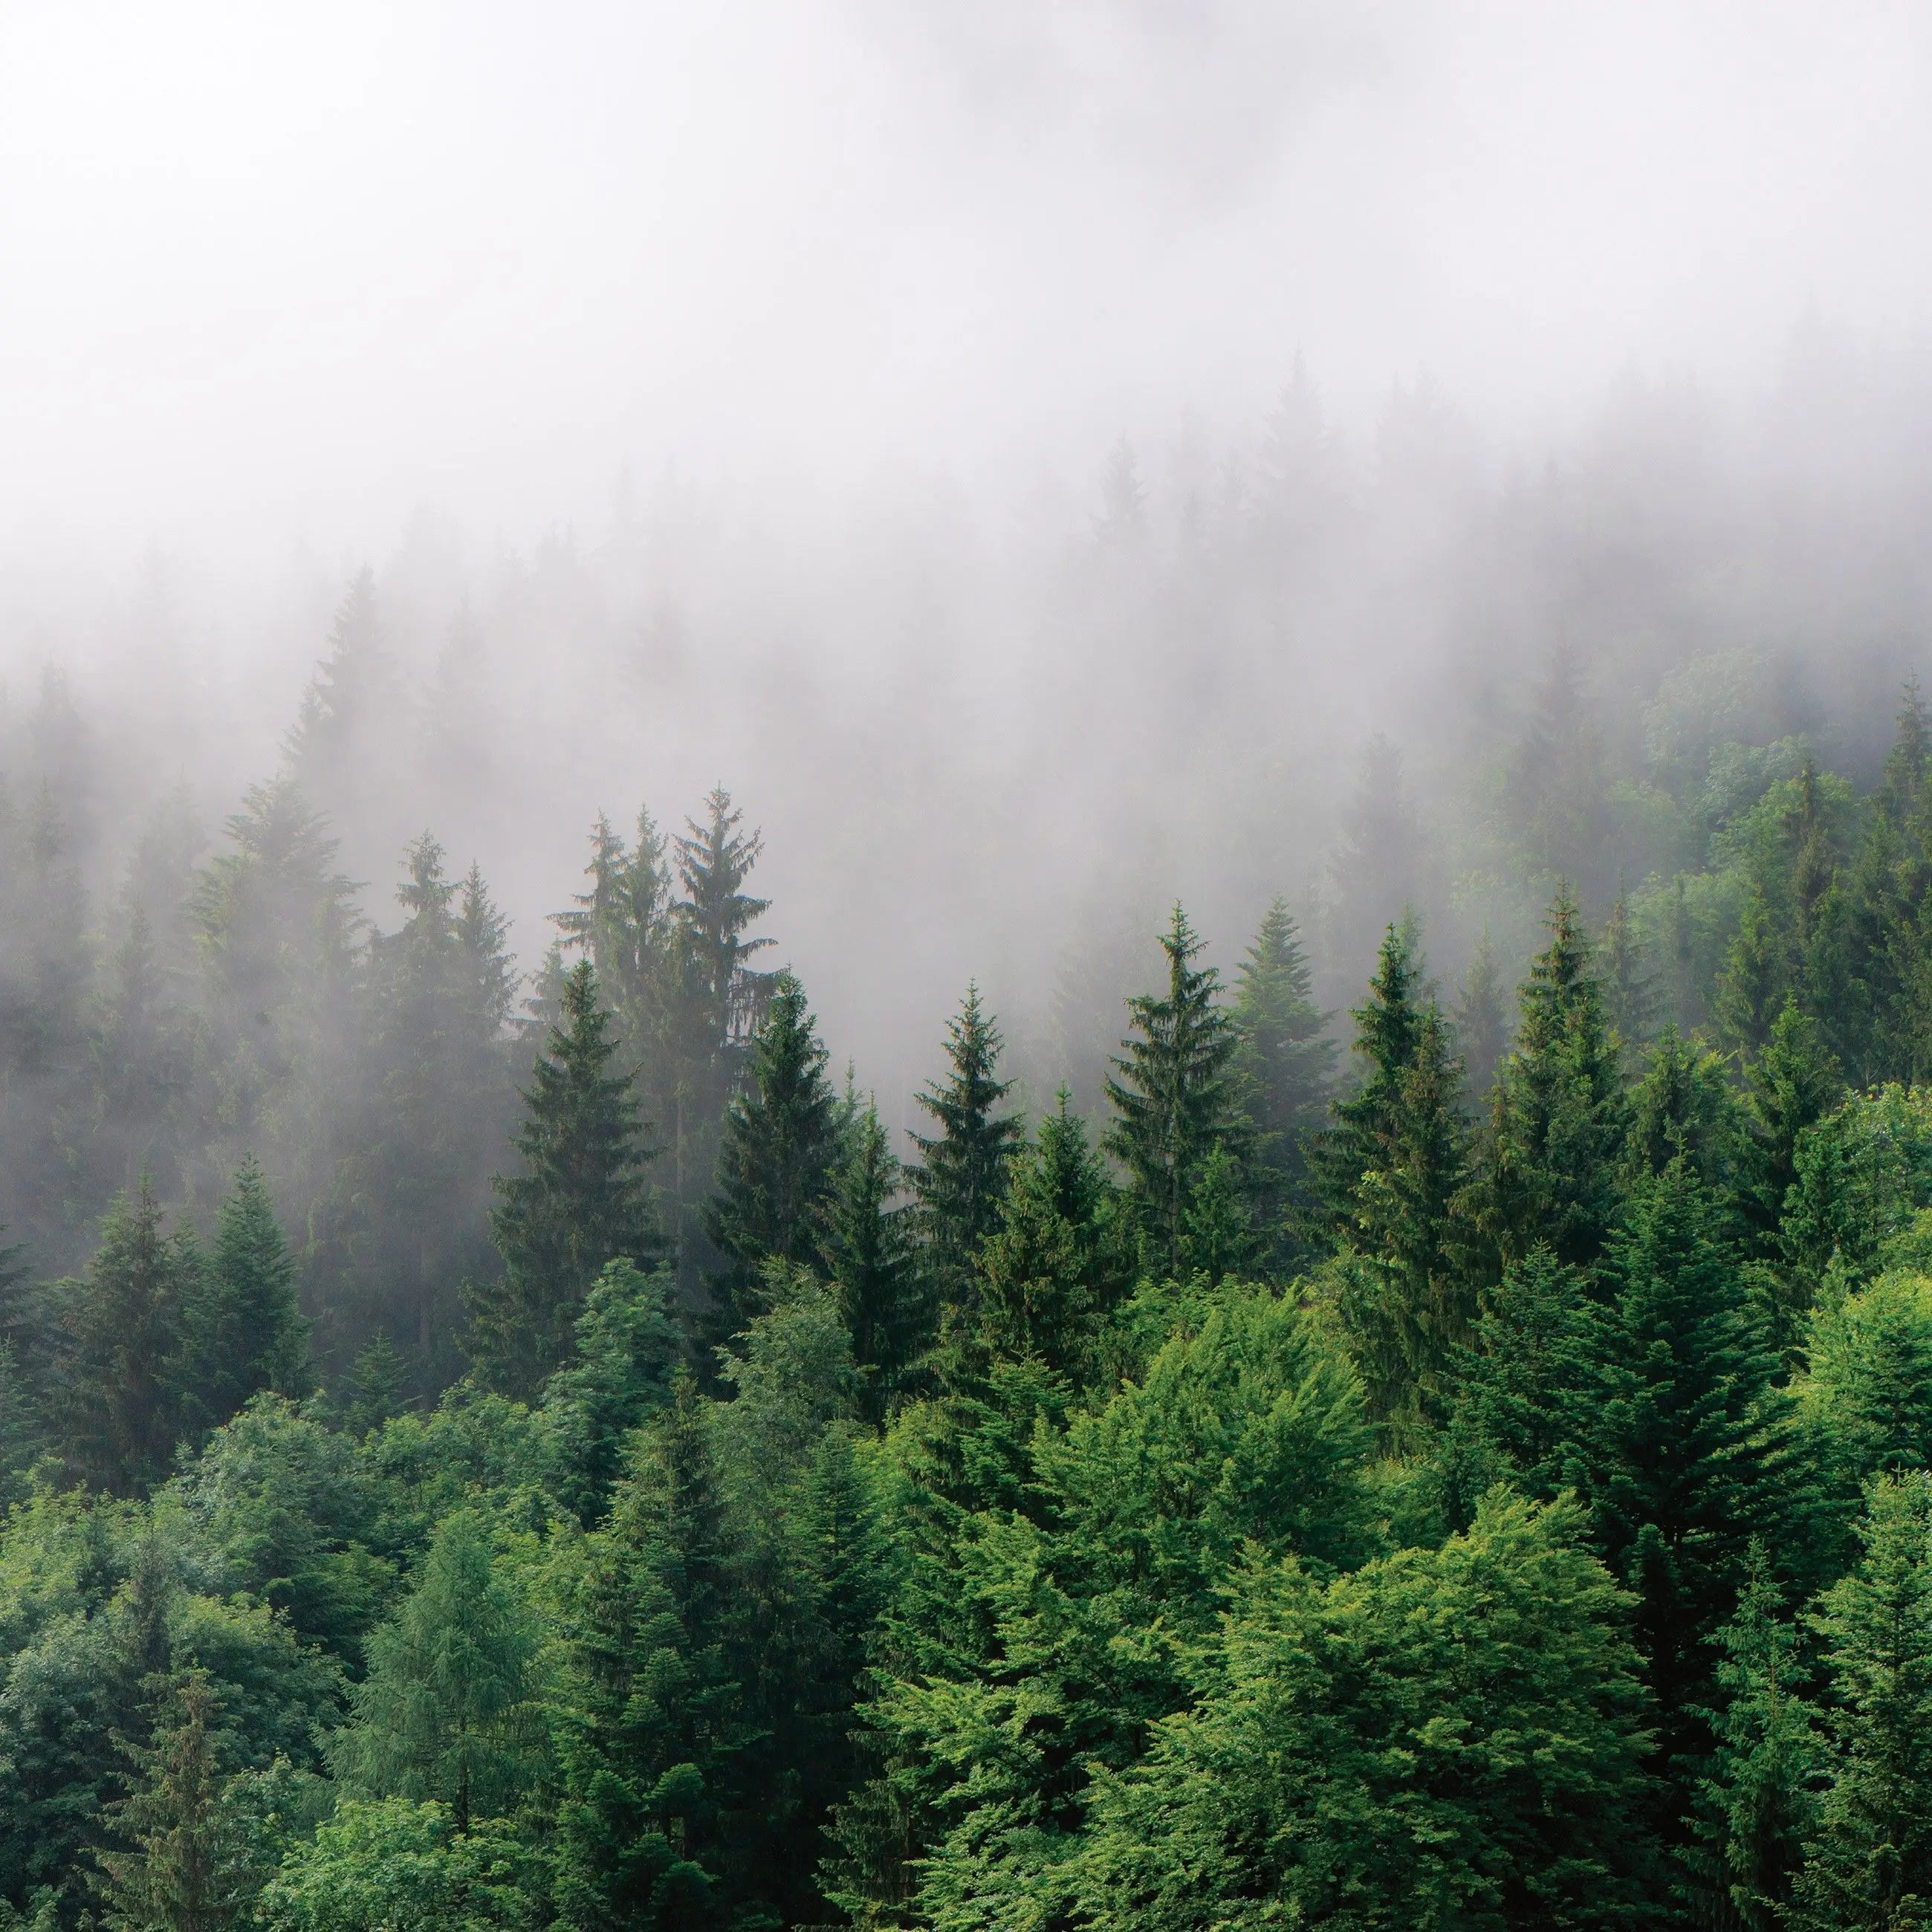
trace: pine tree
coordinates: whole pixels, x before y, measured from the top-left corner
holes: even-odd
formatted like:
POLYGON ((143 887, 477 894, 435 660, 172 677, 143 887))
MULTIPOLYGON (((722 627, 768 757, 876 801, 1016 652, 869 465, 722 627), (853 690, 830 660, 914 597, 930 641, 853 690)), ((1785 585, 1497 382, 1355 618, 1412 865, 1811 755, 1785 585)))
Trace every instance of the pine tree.
POLYGON ((1816 1815, 1815 1783, 1820 1754, 1811 1712, 1805 1700, 1810 1676, 1763 1546, 1751 1550, 1749 1573, 1735 1616, 1717 1634, 1721 1655, 1714 1676, 1723 1702, 1712 1722, 1716 1744, 1700 1784, 1696 1829, 1702 1842, 1691 1862, 1712 1921, 1738 1932, 1776 1932, 1786 1924, 1794 1886, 1816 1815))
POLYGON ((1169 973, 1166 994, 1136 995, 1127 1002, 1137 1036, 1125 1040, 1106 1088, 1116 1116, 1103 1143, 1127 1170, 1153 1266, 1175 1274, 1186 1265, 1186 1212, 1208 1159, 1217 1143, 1244 1154, 1249 1136, 1246 1120, 1239 1113, 1232 1063, 1241 1044, 1233 1016, 1220 1001, 1218 970, 1192 964, 1204 946, 1178 904, 1161 943, 1169 973))
POLYGON ((768 976, 752 972, 745 962, 750 956, 773 944, 769 938, 746 938, 746 930, 769 909, 769 902, 747 894, 742 890, 763 850, 760 833, 739 832, 742 814, 721 784, 707 796, 705 824, 687 820, 687 832, 676 840, 677 872, 686 896, 677 905, 694 966, 703 1004, 704 1045, 722 1080, 721 1097, 736 1072, 732 1052, 750 1034, 767 992, 775 991, 768 976))
POLYGON ((948 1023, 946 1050, 950 1070, 943 1082, 930 1084, 916 1096, 919 1106, 938 1124, 939 1132, 931 1136, 913 1136, 920 1160, 908 1176, 918 1204, 928 1266, 938 1299, 947 1304, 958 1301, 979 1246, 997 1223, 1011 1153, 1023 1137, 1023 1126, 1016 1116, 997 1111, 1012 1084, 995 1076, 1004 1041, 995 1022, 984 1010, 976 984, 969 984, 958 1016, 948 1023))
POLYGON ((854 1360, 865 1378, 863 1407, 870 1420, 880 1420, 931 1340, 928 1300, 921 1282, 906 1208, 896 1203, 901 1173, 873 1102, 860 1118, 850 1153, 838 1172, 826 1208, 821 1250, 851 1342, 854 1360))
POLYGON ((1616 1039, 1605 1018, 1602 992, 1573 893, 1561 886, 1549 911, 1550 945, 1535 958, 1521 993, 1516 1038, 1498 1073, 1475 1210, 1478 1223, 1504 1262, 1520 1259, 1538 1241, 1547 1241, 1559 1258, 1588 1264, 1597 1256, 1618 1210, 1617 1174, 1628 1120, 1616 1039))
POLYGON ((1696 1038, 1685 1040, 1672 1022, 1664 1026, 1630 1096, 1626 1159, 1632 1175, 1656 1175, 1681 1155, 1704 1184, 1728 1195, 1736 1178, 1744 1132, 1738 1107, 1728 1080, 1726 1060, 1696 1038))
POLYGON ((657 1258, 661 1244, 641 1174, 649 1156, 630 1082, 608 1070, 616 1048, 598 1000, 595 969, 586 960, 571 970, 564 983, 562 1013, 524 1096, 526 1116, 514 1142, 525 1166, 522 1174, 498 1180, 499 1205, 490 1213, 491 1232, 504 1265, 500 1280, 470 1286, 475 1360, 494 1384, 507 1392, 530 1393, 567 1356, 573 1323, 591 1285, 606 1263, 620 1256, 644 1266, 657 1258))
POLYGON ((225 1423, 255 1392, 267 1389, 299 1399, 314 1387, 308 1352, 308 1327, 297 1305, 296 1268, 260 1167, 251 1154, 245 1156, 218 1213, 215 1247, 186 1288, 182 1312, 182 1339, 178 1376, 181 1411, 202 1432, 225 1423))
POLYGON ((1257 1180, 1258 1209, 1277 1257, 1286 1260, 1285 1216, 1301 1189, 1305 1166, 1304 1137, 1320 1124, 1333 1082, 1336 1048, 1327 1035, 1328 1018, 1313 1001, 1312 973, 1294 920, 1284 899, 1273 901, 1238 971, 1234 1016, 1242 1044, 1234 1065, 1256 1138, 1253 1158, 1257 1180))
POLYGON ((110 1932, 216 1932, 242 1922, 248 1900, 247 1847, 232 1844, 220 1807, 224 1782, 218 1760, 219 1705, 207 1672, 190 1668, 170 1682, 148 1742, 133 1751, 138 1782, 115 1812, 115 1824, 129 1849, 101 1852, 103 1922, 110 1932))
POLYGON ((179 1341, 183 1298, 201 1264, 188 1236, 165 1234, 162 1207, 146 1175, 133 1199, 118 1195, 102 1224, 100 1246, 84 1281, 69 1284, 70 1352, 62 1394, 69 1457, 91 1482, 122 1495, 134 1492, 164 1474, 173 1448, 176 1424, 172 1371, 179 1341))
POLYGON ((1828 1752, 1817 1832, 1797 1888, 1791 1922, 1806 1932, 1886 1932, 1932 1922, 1932 1476, 1921 1472, 1878 1481, 1870 1491, 1863 1557, 1856 1570, 1826 1594, 1818 1621, 1834 1696, 1826 1718, 1828 1752))
POLYGON ((797 1264, 816 1253, 826 1205, 842 1150, 838 1102, 825 1072, 829 1054, 818 1038, 803 988, 788 970, 778 975, 764 1018, 755 1034, 746 1090, 730 1103, 718 1156, 716 1196, 707 1210, 708 1232, 728 1263, 715 1285, 725 1314, 742 1322, 758 1305, 759 1265, 770 1258, 797 1264))

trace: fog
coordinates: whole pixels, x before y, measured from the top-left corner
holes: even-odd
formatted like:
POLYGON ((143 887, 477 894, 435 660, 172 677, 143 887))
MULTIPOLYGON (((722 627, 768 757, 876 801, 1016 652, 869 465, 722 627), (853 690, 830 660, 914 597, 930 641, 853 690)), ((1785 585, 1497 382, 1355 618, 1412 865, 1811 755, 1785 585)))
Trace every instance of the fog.
POLYGON ((424 825, 489 876, 530 968, 578 876, 593 814, 678 821, 721 778, 766 834, 766 930, 807 981, 833 1052, 900 1119, 968 975, 987 983, 1036 1096, 1065 1076, 1084 1095, 1166 903, 1183 895, 1227 962, 1276 892, 1305 910, 1332 1002, 1353 997, 1377 923, 1414 901, 1445 972, 1486 926, 1520 950, 1531 898, 1480 849, 1486 773, 1516 741, 1555 663, 1574 665, 1607 740, 1632 745, 1672 668, 1746 655, 1765 736, 1802 730, 1849 770, 1870 764, 1930 617, 1932 22, 1912 6, 988 4, 151 8, 14 0, 0 17, 0 628, 16 788, 46 776, 45 675, 62 680, 97 775, 65 799, 103 946, 121 874, 158 801, 184 783, 208 841, 248 784, 269 776, 350 579, 371 567, 394 700, 326 806, 370 915, 386 922, 399 851, 424 825), (1369 878, 1330 862, 1374 733, 1395 745, 1431 844, 1369 878))

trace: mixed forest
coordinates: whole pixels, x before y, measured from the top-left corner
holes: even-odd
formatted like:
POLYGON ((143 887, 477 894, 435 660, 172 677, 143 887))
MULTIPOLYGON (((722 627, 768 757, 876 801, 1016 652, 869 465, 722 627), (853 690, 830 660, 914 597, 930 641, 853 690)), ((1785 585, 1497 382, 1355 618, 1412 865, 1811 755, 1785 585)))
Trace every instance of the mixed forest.
POLYGON ((1666 674, 1637 737, 1599 744, 1576 668, 1552 667, 1508 752, 1468 778, 1490 876, 1526 881, 1540 918, 1454 922, 1394 751, 1370 747, 1328 898, 1279 897, 1219 955, 1176 904, 1096 1077, 1048 1089, 976 985, 942 1015, 909 1132, 861 1086, 771 932, 753 819, 722 788, 669 820, 598 820, 536 970, 520 970, 487 880, 424 832, 402 854, 394 909, 368 906, 338 862, 328 767, 372 590, 354 586, 275 776, 248 792, 206 848, 183 800, 154 812, 111 894, 91 893, 74 856, 77 734, 51 698, 25 727, 0 838, 0 1926, 363 1932, 419 1928, 1898 1928, 1932 1924, 1932 715, 1908 683, 1882 762, 1834 769, 1829 734, 1678 728, 1745 661, 1720 653, 1666 674))

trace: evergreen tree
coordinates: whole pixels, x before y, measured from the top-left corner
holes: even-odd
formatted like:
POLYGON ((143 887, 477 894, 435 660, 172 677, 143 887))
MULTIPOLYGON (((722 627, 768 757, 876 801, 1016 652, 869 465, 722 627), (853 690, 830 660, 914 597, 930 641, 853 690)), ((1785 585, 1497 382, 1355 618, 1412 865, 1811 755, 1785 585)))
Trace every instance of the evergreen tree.
POLYGON ((1728 1196, 1735 1186, 1744 1131, 1723 1058, 1695 1037, 1686 1041, 1672 1021, 1664 1026, 1630 1097, 1626 1159, 1632 1176, 1654 1176, 1681 1155, 1703 1184, 1728 1196))
POLYGON ((1235 1067, 1256 1137, 1253 1155, 1259 1211, 1276 1256, 1286 1259, 1284 1220, 1290 1204, 1300 1194, 1305 1164, 1304 1138, 1321 1124, 1335 1073, 1336 1044, 1325 1036, 1328 1018, 1312 999, 1312 975, 1294 920, 1284 899, 1273 901, 1239 970, 1234 1017, 1241 1043, 1235 1067))
POLYGON ((1421 969, 1409 929, 1391 925, 1386 929, 1365 1004, 1351 1012, 1356 1030, 1352 1052, 1360 1065, 1359 1083, 1353 1092, 1330 1104, 1329 1126, 1312 1148, 1311 1176, 1317 1198, 1315 1224, 1331 1243, 1346 1240, 1357 1218, 1364 1175, 1381 1166, 1384 1150, 1399 1131, 1402 1088, 1414 1060, 1425 1004, 1421 969))
POLYGON ((1834 1696, 1826 1713, 1827 1780, 1790 1922, 1810 1932, 1861 1932, 1923 1925, 1932 1917, 1932 1476, 1921 1472, 1878 1481, 1870 1491, 1864 1554, 1857 1569, 1825 1595, 1818 1621, 1834 1696))
POLYGON ((1566 885, 1559 889, 1549 912, 1550 945, 1535 958, 1521 993, 1516 1041, 1498 1073, 1476 1206, 1478 1223, 1504 1262, 1519 1258, 1538 1241, 1547 1241, 1560 1258, 1586 1264, 1594 1258, 1618 1214, 1617 1171, 1627 1126, 1616 1040, 1605 1018, 1602 994, 1574 897, 1566 885))
POLYGON ((61 1394, 68 1457, 90 1482, 124 1496, 162 1476, 172 1456, 177 1421, 174 1374, 184 1295, 202 1265, 188 1234, 164 1233, 163 1209, 145 1175, 134 1198, 118 1195, 102 1224, 100 1246, 84 1281, 68 1283, 69 1342, 61 1394))
POLYGON ((203 1432, 226 1421, 256 1391, 268 1388, 298 1399, 314 1386, 308 1355, 308 1327, 297 1306, 296 1269, 258 1163, 248 1154, 236 1173, 232 1189, 220 1205, 213 1252, 185 1286, 180 1365, 176 1370, 182 1413, 203 1432))
POLYGON ((1024 1135, 1018 1118, 998 1111, 1012 1083, 995 1077, 1004 1042, 997 1024, 983 1008, 976 984, 969 984, 958 1016, 948 1023, 946 1051, 950 1070, 942 1082, 930 1084, 916 1096, 919 1106, 938 1124, 936 1135, 913 1136, 920 1157, 908 1177, 918 1204, 930 1271, 940 1300, 957 1303, 980 1244, 997 1223, 1010 1155, 1024 1135))
POLYGON ((1042 1119, 1036 1139, 1014 1154, 998 1228, 981 1246, 976 1277, 978 1334, 997 1358, 1017 1361, 1036 1358, 1055 1371, 1078 1377, 1088 1367, 1095 1328, 1125 1288, 1128 1272, 1112 1184, 1064 1088, 1060 1089, 1055 1112, 1042 1119))
POLYGON ((1818 1027, 1787 998, 1762 1050, 1747 1066, 1747 1169, 1740 1200, 1760 1252, 1773 1251, 1790 1191, 1797 1181, 1798 1144, 1805 1132, 1831 1108, 1844 1090, 1838 1070, 1820 1039, 1818 1027))
POLYGON ((1773 1384, 1778 1364, 1722 1233, 1720 1208, 1681 1156, 1640 1190, 1606 1264, 1616 1295, 1612 1314, 1602 1327, 1588 1484, 1606 1556, 1638 1598, 1634 1626, 1648 1661, 1666 1768, 1676 1777, 1709 1742, 1696 1711, 1712 1703, 1709 1638, 1733 1612, 1753 1538, 1763 1538, 1793 1568, 1804 1560, 1791 1533, 1798 1527, 1786 1402, 1773 1384))
POLYGON ((814 1256, 842 1148, 838 1103, 825 1071, 829 1054, 817 1035, 802 987, 788 970, 778 975, 764 1020, 755 1034, 746 1090, 731 1102, 718 1152, 716 1196, 707 1211, 708 1232, 728 1264, 715 1284, 725 1314, 742 1322, 757 1306, 759 1265, 770 1258, 796 1264, 814 1256))
POLYGON ((661 1243, 641 1175, 648 1155, 630 1082, 608 1070, 616 1049, 599 999, 594 969, 586 960, 572 969, 565 981, 562 1013, 524 1096, 526 1117, 514 1141, 525 1171, 498 1182, 499 1204, 490 1214, 492 1234, 504 1265, 500 1280, 470 1286, 475 1359, 494 1385, 507 1391, 531 1391, 566 1358, 576 1315, 598 1273, 614 1258, 646 1264, 657 1256, 661 1243))
POLYGON ((931 1340, 928 1300, 920 1281, 907 1208, 896 1204, 900 1172, 874 1102, 862 1115, 849 1156, 839 1170, 827 1204, 821 1250, 851 1342, 854 1360, 865 1378, 864 1408, 870 1420, 879 1420, 931 1340))
POLYGON ((234 1844, 222 1809, 224 1780, 218 1760, 218 1700, 206 1671, 190 1668, 170 1682, 149 1742, 133 1750, 137 1782, 116 1811, 115 1822, 128 1850, 101 1852, 103 1922, 112 1932, 216 1932, 242 1922, 248 1901, 248 1846, 234 1844))
POLYGON ((370 1637, 368 1677, 356 1689, 354 1723, 337 1738, 331 1751, 338 1777, 352 1788, 374 1795, 435 1799, 449 1806, 458 1832, 469 1831, 472 1819, 503 1816, 535 1778, 541 1729, 536 1701, 538 1628, 503 1565, 494 1558, 482 1525, 462 1511, 439 1524, 415 1588, 394 1619, 370 1637))
POLYGON ((1604 922, 1600 950, 1606 1018, 1627 1051, 1639 1048, 1649 1038, 1660 1006, 1657 975, 1649 964, 1648 950, 1634 928, 1628 889, 1622 886, 1604 922))
POLYGON ((1244 1154, 1250 1130, 1239 1111, 1232 1063, 1241 1044, 1233 1016, 1219 1000, 1219 972, 1192 964, 1204 947, 1178 904, 1161 942, 1169 974, 1166 994, 1136 995, 1127 1004, 1137 1035, 1123 1042, 1124 1055, 1112 1062, 1120 1078, 1108 1077, 1106 1088, 1116 1116, 1103 1143, 1126 1169, 1153 1265, 1174 1274, 1186 1264, 1186 1214, 1206 1162, 1217 1143, 1244 1154))
POLYGON ((1749 1574, 1734 1617, 1717 1634, 1721 1655, 1714 1676, 1723 1702, 1712 1722, 1716 1744, 1700 1784, 1699 1834, 1703 1843, 1691 1861, 1711 1919, 1738 1932, 1774 1932, 1787 1924, 1794 1886, 1816 1815, 1815 1783, 1820 1753, 1811 1712, 1805 1700, 1810 1674, 1762 1544, 1752 1550, 1749 1574))

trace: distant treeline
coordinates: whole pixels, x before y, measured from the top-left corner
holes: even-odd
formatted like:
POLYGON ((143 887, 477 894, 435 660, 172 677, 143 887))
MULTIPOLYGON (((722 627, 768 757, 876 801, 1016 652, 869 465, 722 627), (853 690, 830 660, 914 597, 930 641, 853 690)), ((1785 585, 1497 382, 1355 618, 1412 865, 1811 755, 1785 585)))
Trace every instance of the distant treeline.
MULTIPOLYGON (((1932 728, 1913 686, 1874 784, 1834 776, 1802 738, 1673 740, 1665 701, 1640 770, 1575 753, 1588 711, 1560 674, 1492 798, 1491 860, 1550 889, 1527 970, 1484 942, 1452 986, 1431 973, 1427 892, 1388 908, 1346 1023, 1324 1008, 1297 910, 1278 899, 1225 977, 1177 905, 1155 984, 1126 1000, 1100 1105, 1020 1108, 998 1019, 968 988, 904 1144, 832 1058, 798 976, 766 960, 757 836, 721 788, 679 833, 596 825, 587 880, 526 986, 483 880, 416 842, 393 933, 365 925, 304 790, 353 668, 345 645, 310 693, 283 776, 250 794, 208 860, 165 816, 140 848, 111 948, 94 946, 50 792, 10 820, 1 1037, 14 1233, 0 1306, 0 1924, 214 1928, 969 1927, 1905 1928, 1932 1908, 1932 728), (1636 879, 1609 862, 1637 823, 1656 861, 1636 879)), ((1382 754, 1349 820, 1358 856, 1417 818, 1382 754)))

